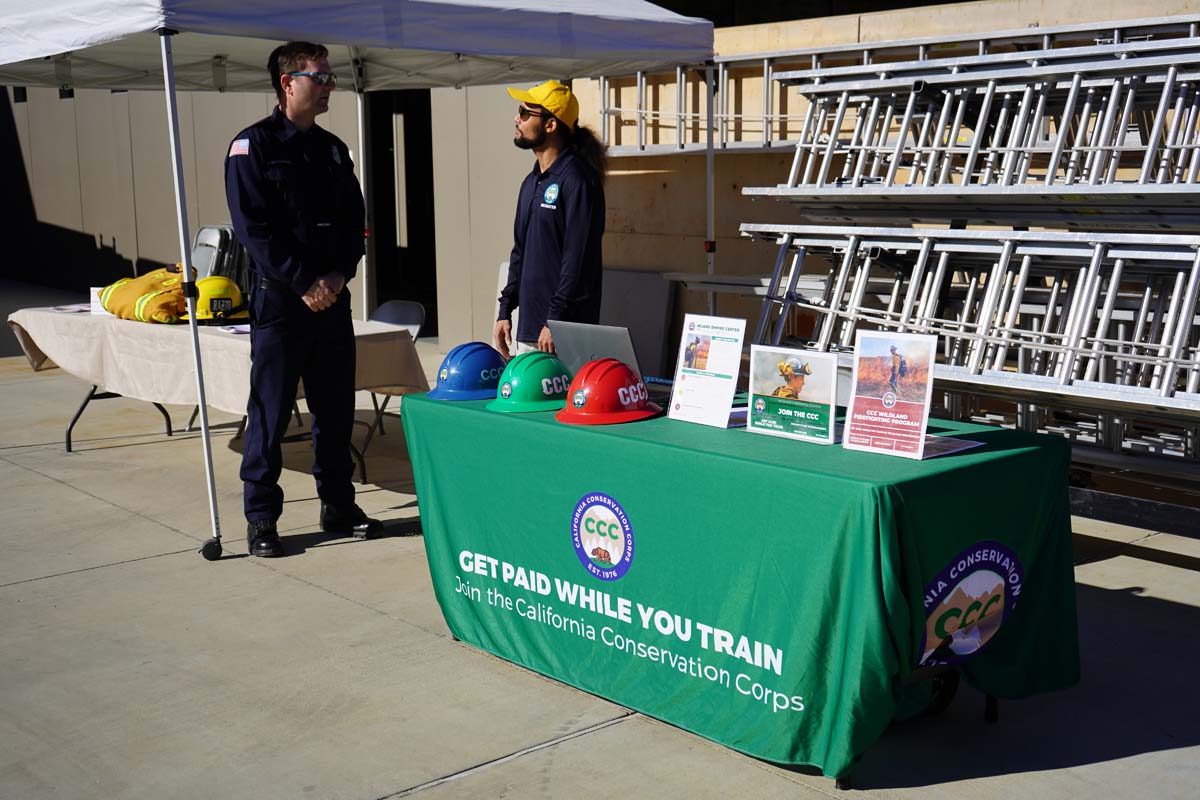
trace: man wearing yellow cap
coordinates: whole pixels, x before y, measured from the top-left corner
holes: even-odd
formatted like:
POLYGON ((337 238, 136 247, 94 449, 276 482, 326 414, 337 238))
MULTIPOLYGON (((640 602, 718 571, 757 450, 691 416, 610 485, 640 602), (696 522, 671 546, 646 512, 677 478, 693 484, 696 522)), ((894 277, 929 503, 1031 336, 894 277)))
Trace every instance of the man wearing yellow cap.
POLYGON ((496 347, 506 357, 534 349, 554 353, 554 343, 546 320, 598 323, 602 283, 601 243, 605 221, 604 175, 605 171, 605 148, 592 131, 578 124, 579 104, 569 87, 553 79, 529 90, 509 88, 508 93, 519 102, 515 122, 514 145, 533 152, 537 161, 520 186, 514 228, 514 244, 510 257, 508 279, 499 299, 499 313, 493 336, 496 347), (519 305, 521 312, 517 331, 512 331, 511 314, 519 305))

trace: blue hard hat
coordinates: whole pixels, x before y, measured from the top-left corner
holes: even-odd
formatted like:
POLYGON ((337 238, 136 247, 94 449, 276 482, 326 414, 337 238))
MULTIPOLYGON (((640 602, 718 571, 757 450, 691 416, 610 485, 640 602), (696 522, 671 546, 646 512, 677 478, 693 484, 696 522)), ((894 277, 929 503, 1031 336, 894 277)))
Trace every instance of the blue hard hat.
POLYGON ((504 369, 504 361, 496 350, 482 342, 471 342, 454 347, 446 356, 439 369, 435 388, 428 393, 431 398, 445 400, 479 400, 496 398, 499 379, 504 369))

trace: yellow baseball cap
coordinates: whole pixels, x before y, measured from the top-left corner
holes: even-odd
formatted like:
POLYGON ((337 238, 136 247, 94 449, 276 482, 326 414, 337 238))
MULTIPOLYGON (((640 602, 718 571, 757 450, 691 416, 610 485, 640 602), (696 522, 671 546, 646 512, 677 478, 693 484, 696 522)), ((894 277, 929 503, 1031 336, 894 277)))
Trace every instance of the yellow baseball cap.
POLYGON ((574 128, 579 116, 579 107, 578 100, 567 86, 556 80, 549 80, 544 83, 527 90, 510 87, 507 90, 510 96, 524 103, 543 107, 569 128, 574 128))

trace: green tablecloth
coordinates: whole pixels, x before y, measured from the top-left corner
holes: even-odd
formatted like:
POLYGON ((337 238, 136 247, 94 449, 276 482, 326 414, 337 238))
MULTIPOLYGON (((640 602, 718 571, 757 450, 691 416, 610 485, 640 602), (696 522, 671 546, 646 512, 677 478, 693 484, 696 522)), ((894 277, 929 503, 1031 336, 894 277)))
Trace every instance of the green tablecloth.
POLYGON ((660 419, 624 425, 591 427, 561 425, 549 414, 488 413, 483 402, 439 402, 415 395, 404 399, 403 418, 436 596, 454 636, 512 661, 757 757, 783 763, 815 765, 831 776, 842 775, 885 729, 905 694, 904 682, 919 665, 958 664, 969 682, 998 697, 1013 698, 1066 687, 1078 681, 1078 647, 1067 491, 1068 442, 1057 438, 934 420, 929 430, 986 442, 982 448, 920 462, 660 419))

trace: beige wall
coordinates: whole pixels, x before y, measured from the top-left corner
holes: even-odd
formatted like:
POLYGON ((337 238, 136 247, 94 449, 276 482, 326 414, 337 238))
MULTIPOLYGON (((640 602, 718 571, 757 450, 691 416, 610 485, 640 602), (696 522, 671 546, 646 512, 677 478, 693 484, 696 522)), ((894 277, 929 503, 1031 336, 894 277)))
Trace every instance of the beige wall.
MULTIPOLYGON (((38 220, 93 235, 124 258, 172 262, 180 259, 165 98, 161 92, 137 91, 116 94, 101 90, 76 90, 74 99, 59 99, 57 90, 29 87, 26 102, 12 106, 38 220)), ((275 98, 269 93, 232 93, 180 92, 177 97, 190 237, 201 225, 224 223, 230 219, 224 192, 223 161, 230 141, 239 130, 270 113, 275 98)), ((347 142, 357 161, 358 137, 356 97, 348 91, 332 95, 330 113, 319 122, 347 142)), ((356 280, 351 287, 357 310, 361 294, 356 280)))
POLYGON ((439 341, 447 347, 471 340, 490 341, 495 317, 497 276, 500 263, 507 260, 512 246, 512 232, 518 186, 533 164, 533 155, 512 145, 513 121, 516 105, 503 86, 434 90, 431 94, 434 152, 435 213, 438 277, 439 341))

